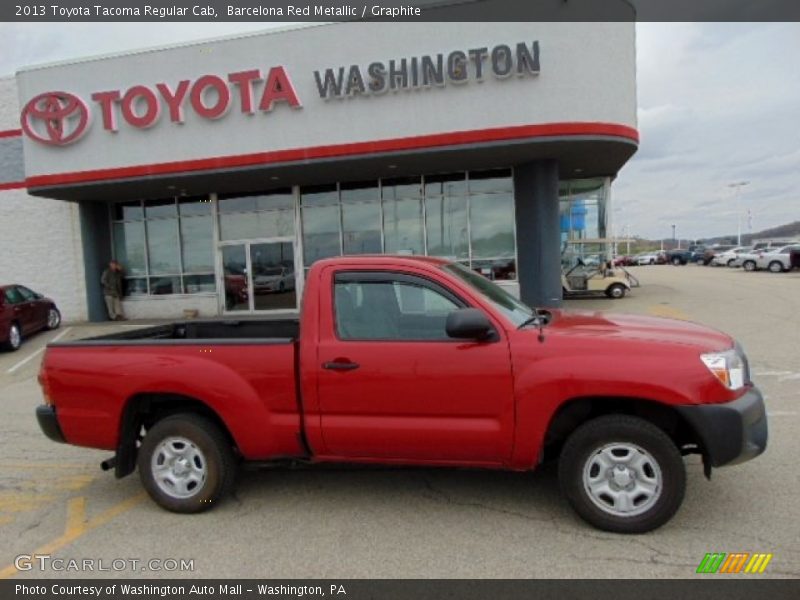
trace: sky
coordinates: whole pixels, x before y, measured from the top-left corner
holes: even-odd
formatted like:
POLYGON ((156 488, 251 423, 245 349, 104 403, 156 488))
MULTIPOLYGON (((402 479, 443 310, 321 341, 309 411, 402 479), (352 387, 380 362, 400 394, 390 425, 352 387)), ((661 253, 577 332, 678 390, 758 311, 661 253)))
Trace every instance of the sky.
MULTIPOLYGON (((614 233, 655 239, 672 237, 672 224, 679 238, 692 239, 736 233, 740 222, 744 234, 800 219, 800 23, 641 23, 637 25, 638 126, 641 138, 638 152, 621 171, 612 188, 614 233)), ((105 24, 0 23, 0 74, 13 74, 18 68, 34 64, 259 30, 272 26, 268 23, 191 23, 105 24)))

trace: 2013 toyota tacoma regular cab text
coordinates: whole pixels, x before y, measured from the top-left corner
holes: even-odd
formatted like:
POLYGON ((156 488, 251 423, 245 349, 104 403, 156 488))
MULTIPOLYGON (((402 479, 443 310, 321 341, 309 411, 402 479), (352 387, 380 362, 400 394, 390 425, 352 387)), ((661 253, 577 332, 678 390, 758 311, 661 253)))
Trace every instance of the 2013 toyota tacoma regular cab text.
POLYGON ((174 512, 199 512, 215 505, 231 488, 239 461, 345 462, 531 470, 547 459, 557 459, 562 492, 582 518, 600 529, 629 533, 649 531, 669 521, 682 503, 687 479, 682 454, 702 453, 706 470, 752 459, 766 449, 767 423, 763 399, 750 380, 745 353, 729 336, 697 324, 666 319, 582 311, 532 310, 486 279, 459 264, 440 259, 392 256, 355 256, 318 261, 308 274, 300 318, 185 322, 48 346, 39 377, 46 403, 36 409, 42 431, 53 440, 115 452, 103 465, 124 477, 138 467, 144 487, 159 505, 174 512))

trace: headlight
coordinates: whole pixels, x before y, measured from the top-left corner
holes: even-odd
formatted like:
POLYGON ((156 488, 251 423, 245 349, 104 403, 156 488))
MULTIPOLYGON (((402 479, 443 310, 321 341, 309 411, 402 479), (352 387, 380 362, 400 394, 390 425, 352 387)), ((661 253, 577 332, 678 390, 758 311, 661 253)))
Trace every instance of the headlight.
POLYGON ((702 354, 700 358, 708 369, 728 388, 734 390, 743 387, 749 378, 746 359, 738 347, 723 352, 702 354))

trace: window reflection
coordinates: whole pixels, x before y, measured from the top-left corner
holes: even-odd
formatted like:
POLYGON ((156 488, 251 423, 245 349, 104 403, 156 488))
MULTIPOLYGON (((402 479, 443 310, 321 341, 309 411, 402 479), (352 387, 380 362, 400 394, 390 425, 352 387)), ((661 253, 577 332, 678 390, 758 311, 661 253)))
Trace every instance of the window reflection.
POLYGON ((304 264, 309 267, 313 262, 321 259, 341 255, 340 219, 339 208, 337 204, 332 206, 320 206, 306 207, 302 209, 304 264))
POLYGON ((343 248, 344 254, 358 254, 381 253, 381 224, 380 205, 377 199, 373 202, 353 204, 346 204, 342 206, 343 248))
POLYGON ((440 197, 426 197, 427 247, 427 255, 447 257, 454 259, 469 257, 469 246, 467 216, 467 201, 465 197, 454 197, 442 196, 440 197))

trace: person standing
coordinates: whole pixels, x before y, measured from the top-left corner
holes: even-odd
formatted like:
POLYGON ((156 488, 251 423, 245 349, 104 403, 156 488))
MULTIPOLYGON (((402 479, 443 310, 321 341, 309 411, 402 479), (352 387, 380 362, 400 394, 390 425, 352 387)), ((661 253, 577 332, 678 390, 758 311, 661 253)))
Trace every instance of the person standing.
POLYGON ((122 266, 116 261, 112 260, 102 274, 101 279, 106 306, 108 314, 110 320, 115 321, 125 320, 123 314, 121 302, 123 279, 122 266))

